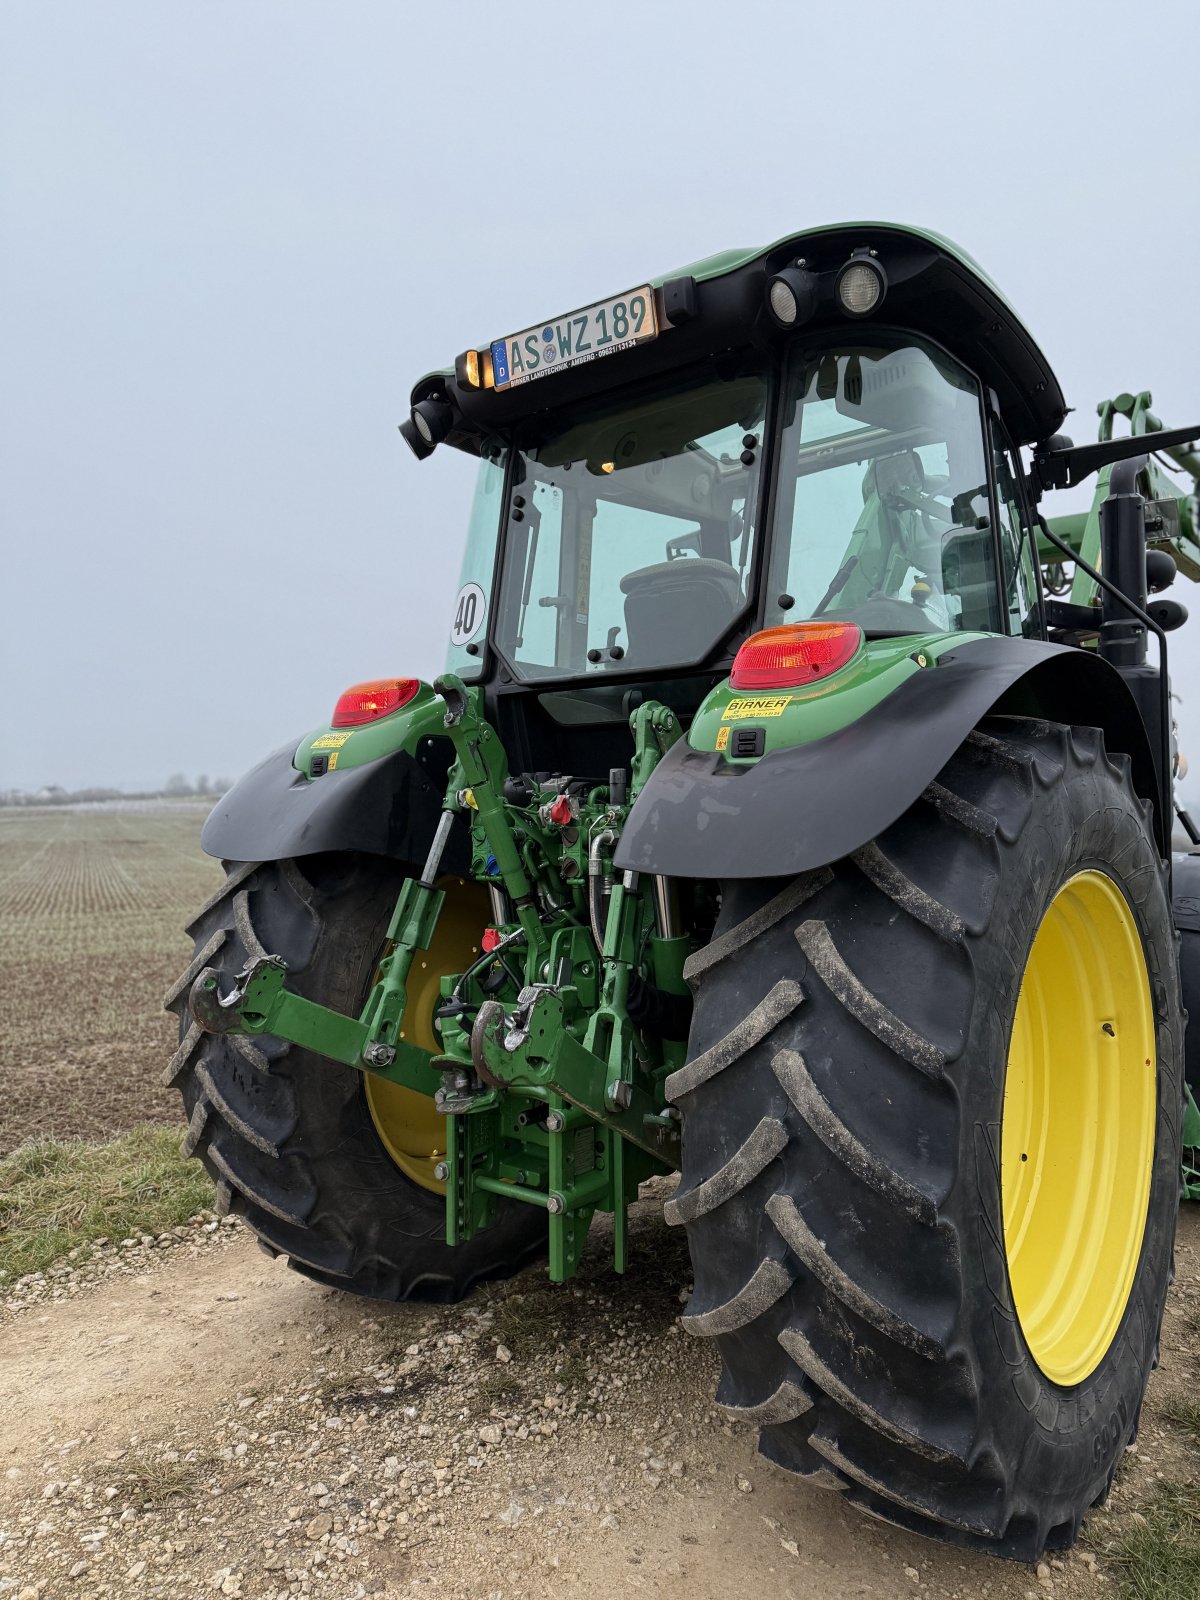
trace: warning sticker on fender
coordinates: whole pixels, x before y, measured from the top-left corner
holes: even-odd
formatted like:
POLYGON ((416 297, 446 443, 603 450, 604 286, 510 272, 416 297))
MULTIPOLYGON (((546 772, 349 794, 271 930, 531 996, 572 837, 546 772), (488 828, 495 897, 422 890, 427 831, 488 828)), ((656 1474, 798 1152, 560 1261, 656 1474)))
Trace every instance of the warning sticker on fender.
POLYGON ((772 718, 781 716, 791 701, 792 696, 771 696, 769 697, 744 697, 732 699, 723 711, 721 721, 727 721, 749 718, 772 718))

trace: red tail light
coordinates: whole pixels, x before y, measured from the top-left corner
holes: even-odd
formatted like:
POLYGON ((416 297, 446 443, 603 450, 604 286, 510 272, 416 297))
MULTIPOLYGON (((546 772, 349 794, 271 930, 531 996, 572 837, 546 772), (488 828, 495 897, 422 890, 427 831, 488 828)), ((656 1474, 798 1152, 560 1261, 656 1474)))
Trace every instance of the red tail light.
POLYGON ((331 718, 332 727, 346 727, 364 725, 379 719, 407 705, 420 690, 420 680, 408 678, 375 680, 352 686, 339 696, 331 718))
POLYGON ((737 690, 760 690, 803 686, 835 672, 848 663, 861 646, 862 634, 858 626, 851 623, 811 621, 773 627, 753 635, 742 644, 735 658, 730 678, 731 687, 737 690))

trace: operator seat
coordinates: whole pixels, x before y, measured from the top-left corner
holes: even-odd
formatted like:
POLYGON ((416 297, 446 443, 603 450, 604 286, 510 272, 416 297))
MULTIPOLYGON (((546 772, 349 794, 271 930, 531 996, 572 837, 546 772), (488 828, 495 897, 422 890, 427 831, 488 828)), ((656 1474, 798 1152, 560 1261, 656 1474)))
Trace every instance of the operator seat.
POLYGON ((680 558, 635 570, 622 578, 627 642, 626 659, 629 664, 646 667, 693 660, 718 639, 732 623, 743 600, 738 573, 732 565, 709 557, 680 558))

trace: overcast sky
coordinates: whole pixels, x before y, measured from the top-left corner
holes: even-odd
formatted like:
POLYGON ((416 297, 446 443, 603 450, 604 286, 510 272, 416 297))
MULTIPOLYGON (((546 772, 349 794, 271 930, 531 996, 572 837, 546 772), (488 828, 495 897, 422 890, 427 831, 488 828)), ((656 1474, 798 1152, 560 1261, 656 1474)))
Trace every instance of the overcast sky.
MULTIPOLYGON (((401 4, 0 0, 0 523, 6 576, 0 650, 0 786, 158 785, 173 771, 236 774, 265 752, 325 719, 340 688, 371 675, 436 672, 444 651, 473 474, 448 450, 418 466, 396 434, 413 378, 464 348, 722 249, 841 219, 882 218, 928 225, 960 241, 1000 283, 1048 354, 1078 415, 1067 425, 1077 439, 1093 436, 1098 399, 1147 386, 1168 426, 1200 420, 1195 298, 1200 224, 1194 94, 1200 11, 1194 3, 957 5, 814 3, 401 4)), ((1178 634, 1175 674, 1200 797, 1200 646, 1178 634)), ((1200 642, 1200 590, 1178 584, 1197 617, 1188 631, 1200 642)))

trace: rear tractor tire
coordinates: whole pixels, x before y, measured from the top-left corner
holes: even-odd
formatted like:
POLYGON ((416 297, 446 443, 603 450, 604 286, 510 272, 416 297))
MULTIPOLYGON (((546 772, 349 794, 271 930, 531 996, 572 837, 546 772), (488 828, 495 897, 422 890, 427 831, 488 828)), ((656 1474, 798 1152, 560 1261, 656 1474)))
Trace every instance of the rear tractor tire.
MULTIPOLYGON (((166 1005, 180 1016, 180 1043, 166 1077, 180 1088, 189 1125, 183 1148, 203 1162, 217 1186, 218 1208, 238 1212, 272 1255, 284 1254, 297 1271, 334 1287, 383 1300, 457 1301, 483 1280, 509 1276, 546 1249, 542 1215, 512 1202, 499 1207, 494 1225, 456 1248, 445 1244, 445 1199, 435 1169, 443 1128, 430 1100, 273 1038, 209 1035, 196 1028, 187 1011, 188 990, 204 966, 217 969, 225 993, 249 957, 267 952, 284 957, 293 991, 344 1012, 358 1014, 376 968, 404 873, 399 867, 372 857, 328 855, 281 862, 227 864, 226 884, 192 921, 196 956, 167 996, 166 1005)), ((441 972, 463 970, 486 919, 486 903, 470 884, 451 884, 433 944, 410 973, 406 1034, 425 1049, 437 1049, 432 1020, 441 972)))
POLYGON ((1166 870, 1123 757, 1109 757, 1099 731, 998 717, 970 737, 913 807, 878 839, 849 858, 790 882, 728 882, 713 941, 688 964, 696 1004, 689 1060, 666 1084, 683 1117, 683 1171, 667 1220, 686 1225, 695 1275, 684 1327, 718 1341, 723 1369, 717 1399, 733 1417, 760 1425, 761 1452, 883 1519, 924 1534, 1025 1561, 1073 1543, 1086 1510, 1106 1495, 1125 1447, 1134 1439, 1170 1279, 1179 1185, 1183 1026, 1166 870))

